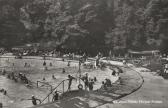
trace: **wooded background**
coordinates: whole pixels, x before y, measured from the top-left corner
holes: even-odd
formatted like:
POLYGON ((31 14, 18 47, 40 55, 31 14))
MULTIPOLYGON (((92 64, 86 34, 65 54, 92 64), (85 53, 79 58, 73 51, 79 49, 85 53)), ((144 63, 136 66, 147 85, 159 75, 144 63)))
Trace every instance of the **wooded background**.
POLYGON ((129 49, 136 50, 153 50, 158 49, 162 52, 167 52, 168 50, 168 0, 0 0, 0 47, 10 48, 14 46, 23 45, 27 43, 40 43, 40 46, 53 48, 58 47, 87 50, 89 52, 94 52, 98 50, 106 50, 121 51, 125 51, 129 49))

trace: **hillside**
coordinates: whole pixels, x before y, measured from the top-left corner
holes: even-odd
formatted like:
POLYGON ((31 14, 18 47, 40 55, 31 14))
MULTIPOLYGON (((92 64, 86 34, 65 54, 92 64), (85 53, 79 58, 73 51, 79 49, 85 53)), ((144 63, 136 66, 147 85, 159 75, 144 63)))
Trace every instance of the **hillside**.
POLYGON ((81 49, 86 50, 91 53, 95 53, 98 49, 99 50, 106 52, 111 49, 118 51, 124 51, 129 49, 140 50, 148 50, 159 49, 164 52, 167 51, 168 44, 167 46, 168 38, 167 36, 168 32, 168 14, 167 16, 168 8, 168 0, 0 0, 0 20, 0 47, 11 47, 17 45, 21 45, 27 43, 31 43, 38 42, 41 46, 56 47, 60 46, 64 48, 81 49))

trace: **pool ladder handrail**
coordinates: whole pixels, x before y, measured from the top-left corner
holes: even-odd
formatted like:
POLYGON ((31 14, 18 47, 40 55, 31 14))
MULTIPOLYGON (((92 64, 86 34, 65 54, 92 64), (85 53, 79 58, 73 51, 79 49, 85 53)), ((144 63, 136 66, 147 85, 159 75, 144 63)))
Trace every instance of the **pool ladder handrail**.
MULTIPOLYGON (((41 101, 41 105, 48 97, 48 103, 50 100, 50 98, 49 98, 52 93, 62 84, 63 84, 62 88, 63 86, 63 92, 57 91, 58 92, 63 94, 65 91, 64 83, 65 84, 64 82, 70 79, 66 79, 62 81, 56 86, 56 87, 52 89, 50 93, 41 101)), ((79 84, 81 84, 80 79, 82 81, 84 80, 80 77, 78 77, 79 79, 79 84)))
POLYGON ((64 82, 67 80, 69 79, 67 79, 62 81, 56 86, 56 87, 52 89, 50 93, 41 101, 41 105, 48 97, 48 103, 50 101, 49 97, 62 83, 63 85, 63 92, 61 93, 64 93, 64 82))

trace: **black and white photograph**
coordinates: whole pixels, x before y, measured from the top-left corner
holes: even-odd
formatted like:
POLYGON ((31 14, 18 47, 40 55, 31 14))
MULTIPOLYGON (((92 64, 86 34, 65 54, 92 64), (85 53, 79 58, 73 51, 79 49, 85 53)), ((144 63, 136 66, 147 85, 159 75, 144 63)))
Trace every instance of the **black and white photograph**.
POLYGON ((168 108, 168 0, 0 0, 0 108, 168 108))

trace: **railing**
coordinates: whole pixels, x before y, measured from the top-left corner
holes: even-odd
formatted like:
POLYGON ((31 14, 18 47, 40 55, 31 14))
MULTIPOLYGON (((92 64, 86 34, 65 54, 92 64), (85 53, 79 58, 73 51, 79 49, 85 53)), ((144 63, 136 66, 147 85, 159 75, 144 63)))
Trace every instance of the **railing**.
POLYGON ((40 102, 43 103, 48 97, 48 102, 50 102, 50 98, 49 98, 52 93, 62 84, 63 84, 63 91, 61 92, 59 91, 57 92, 64 93, 65 88, 64 87, 64 82, 69 79, 65 79, 67 80, 64 80, 57 85, 56 87, 51 90, 51 92, 40 102))
MULTIPOLYGON (((58 90, 56 91, 63 94, 64 92, 65 94, 65 81, 69 80, 67 79, 62 81, 56 86, 56 87, 52 89, 50 93, 41 101, 41 104, 44 103, 44 102, 47 98, 49 103, 50 101, 50 96, 62 83, 62 91, 58 91, 58 90)), ((81 84, 81 81, 80 80, 84 81, 80 78, 82 77, 78 77, 79 79, 79 84, 81 84)))
POLYGON ((50 87, 50 91, 52 91, 52 85, 49 84, 45 82, 39 81, 37 81, 37 87, 39 87, 39 83, 45 84, 46 85, 50 87))

